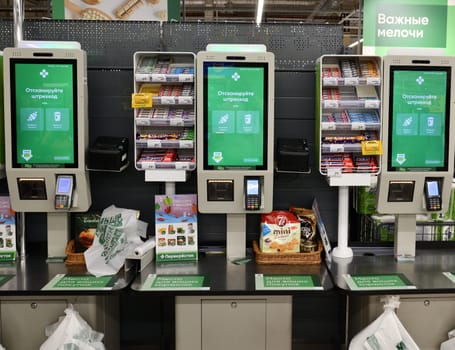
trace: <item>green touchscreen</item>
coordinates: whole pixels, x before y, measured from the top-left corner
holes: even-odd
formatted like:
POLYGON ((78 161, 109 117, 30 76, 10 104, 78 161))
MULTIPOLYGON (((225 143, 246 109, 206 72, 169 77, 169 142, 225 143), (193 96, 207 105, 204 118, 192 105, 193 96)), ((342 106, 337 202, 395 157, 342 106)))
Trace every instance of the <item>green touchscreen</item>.
POLYGON ((209 62, 205 67, 204 81, 206 85, 204 100, 205 106, 205 129, 206 141, 205 165, 212 169, 220 169, 224 167, 244 167, 258 169, 265 166, 266 156, 266 106, 267 90, 266 86, 267 66, 262 64, 234 63, 225 64, 209 62))
POLYGON ((449 110, 449 91, 448 84, 450 77, 450 72, 444 68, 440 69, 403 69, 399 68, 391 71, 392 87, 392 102, 390 112, 391 121, 389 125, 391 129, 389 141, 389 170, 397 170, 410 171, 414 169, 443 170, 447 165, 447 134, 449 110))
POLYGON ((13 63, 14 93, 13 98, 13 112, 15 116, 15 162, 18 167, 48 166, 52 167, 65 166, 73 166, 77 161, 75 153, 75 117, 77 113, 75 109, 76 94, 75 81, 75 62, 48 60, 50 61, 41 60, 35 61, 19 60, 13 63))

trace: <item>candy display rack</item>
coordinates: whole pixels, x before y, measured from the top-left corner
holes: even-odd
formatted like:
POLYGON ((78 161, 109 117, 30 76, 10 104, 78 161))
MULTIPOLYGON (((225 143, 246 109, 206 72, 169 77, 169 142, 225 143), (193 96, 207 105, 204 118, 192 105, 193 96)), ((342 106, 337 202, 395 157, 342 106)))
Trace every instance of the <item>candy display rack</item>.
POLYGON ((316 65, 316 139, 317 161, 320 173, 326 177, 330 186, 337 186, 339 191, 338 236, 338 245, 333 251, 333 256, 343 258, 352 257, 352 251, 348 246, 348 222, 349 186, 371 186, 380 170, 380 156, 382 152, 381 137, 381 58, 376 56, 346 55, 326 55, 319 58, 316 65))
POLYGON ((168 182, 185 181, 187 177, 187 172, 192 171, 196 168, 195 135, 195 76, 194 72, 195 58, 194 53, 150 52, 135 52, 134 57, 134 92, 132 96, 132 106, 134 110, 134 129, 135 135, 134 152, 136 169, 145 172, 145 181, 164 181, 168 182))

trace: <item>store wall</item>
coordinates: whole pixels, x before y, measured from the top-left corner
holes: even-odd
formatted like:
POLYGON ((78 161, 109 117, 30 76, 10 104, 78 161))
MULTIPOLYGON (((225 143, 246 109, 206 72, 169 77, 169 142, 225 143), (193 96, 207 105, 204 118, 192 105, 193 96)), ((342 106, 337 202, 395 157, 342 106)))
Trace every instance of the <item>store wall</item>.
MULTIPOLYGON (((314 147, 315 60, 323 54, 339 54, 342 50, 342 26, 296 25, 273 24, 259 27, 253 24, 225 23, 221 24, 179 23, 160 24, 152 22, 42 21, 34 20, 24 22, 24 40, 66 40, 79 41, 88 58, 89 118, 90 145, 99 136, 126 136, 130 142, 129 154, 130 166, 122 173, 102 172, 91 172, 92 211, 100 211, 112 204, 121 207, 140 210, 142 219, 150 223, 150 233, 154 233, 154 194, 164 194, 164 183, 145 183, 143 172, 135 170, 133 146, 134 140, 131 94, 133 90, 133 54, 137 51, 197 52, 205 49, 207 43, 264 43, 268 50, 274 53, 276 58, 275 91, 275 138, 304 138, 309 142, 311 174, 275 174, 274 209, 286 209, 291 205, 310 208, 314 197, 318 199, 331 241, 336 241, 337 205, 337 190, 328 186, 325 180, 319 173, 314 163, 314 147)), ((225 237, 225 215, 199 214, 199 244, 223 244, 225 237)), ((27 240, 45 240, 45 218, 39 214, 29 214, 26 219, 31 232, 27 240)), ((13 22, 0 20, 0 49, 13 45, 13 22)), ((247 241, 255 240, 259 231, 260 214, 247 217, 247 241)), ((196 172, 192 172, 187 182, 176 184, 176 193, 196 193, 196 172)))
MULTIPOLYGON (((133 128, 134 116, 131 107, 131 94, 133 90, 133 54, 137 51, 199 52, 209 43, 263 43, 276 56, 275 93, 275 138, 306 138, 310 148, 310 162, 311 172, 307 174, 275 174, 274 209, 286 209, 291 205, 310 208, 314 197, 318 199, 331 241, 336 241, 337 213, 337 189, 330 188, 314 164, 315 105, 315 60, 323 54, 340 54, 342 50, 342 26, 306 25, 262 25, 226 23, 221 24, 177 23, 162 24, 145 22, 43 21, 36 20, 24 22, 24 38, 28 40, 78 40, 88 55, 89 122, 90 144, 99 136, 124 136, 129 138, 130 144, 129 152, 130 166, 122 173, 104 172, 91 172, 92 211, 100 211, 112 204, 121 207, 140 210, 142 219, 150 223, 150 233, 154 232, 154 194, 164 194, 164 183, 145 183, 143 172, 135 170, 133 155, 133 128)), ((174 340, 173 327, 173 297, 163 297, 155 298, 125 292, 121 299, 121 338, 124 343, 132 342, 163 349, 171 348, 174 340)), ((339 295, 326 295, 319 298, 295 297, 293 305, 293 343, 302 345, 296 348, 307 348, 307 344, 339 344, 343 337, 342 330, 344 307, 339 295)), ((199 244, 223 244, 225 240, 225 216, 201 214, 199 218, 199 244)), ((29 243, 46 242, 46 216, 42 213, 27 213, 26 218, 26 238, 29 243)), ((13 22, 0 20, 0 50, 13 45, 13 22)), ((260 216, 256 214, 247 217, 247 236, 248 244, 258 236, 260 216)), ((197 191, 196 172, 193 172, 186 183, 176 183, 176 193, 193 193, 197 191)), ((0 192, 7 191, 6 180, 0 180, 0 192)))

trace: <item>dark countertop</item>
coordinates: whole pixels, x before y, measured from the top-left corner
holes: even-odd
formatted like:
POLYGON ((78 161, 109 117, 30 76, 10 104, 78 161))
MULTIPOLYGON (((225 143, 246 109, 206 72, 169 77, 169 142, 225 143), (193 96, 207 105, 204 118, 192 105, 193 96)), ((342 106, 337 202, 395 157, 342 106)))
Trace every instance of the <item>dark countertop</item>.
POLYGON ((88 275, 85 265, 66 266, 64 262, 46 262, 46 250, 41 247, 31 247, 27 252, 24 259, 18 258, 13 262, 0 262, 0 276, 13 276, 0 286, 0 295, 34 295, 38 294, 42 295, 59 293, 60 294, 97 294, 110 293, 121 290, 129 286, 135 275, 125 274, 122 269, 117 275, 118 278, 112 290, 86 290, 82 289, 77 291, 61 290, 57 291, 53 290, 41 290, 48 282, 58 274, 77 275, 88 275))
POLYGON ((154 261, 143 269, 130 287, 135 291, 143 293, 171 293, 175 295, 191 294, 226 295, 279 294, 286 295, 304 293, 310 294, 327 292, 333 290, 333 285, 328 272, 324 263, 319 264, 299 265, 282 265, 256 264, 253 257, 248 263, 237 265, 227 260, 225 255, 210 255, 200 254, 198 262, 162 263, 157 263, 154 261), (175 291, 141 291, 141 288, 146 279, 150 274, 165 275, 180 275, 184 274, 208 276, 210 283, 210 291, 187 291, 183 290, 175 291), (255 274, 298 275, 317 275, 320 279, 323 290, 256 290, 255 283, 255 274))
POLYGON ((455 272, 455 249, 417 249, 416 254, 415 261, 403 262, 397 262, 392 255, 355 255, 352 258, 335 260, 328 264, 328 268, 332 277, 334 284, 347 293, 367 293, 372 294, 372 292, 364 290, 360 291, 356 290, 350 290, 343 276, 345 274, 356 275, 371 274, 369 275, 382 274, 393 274, 398 273, 402 274, 417 288, 404 290, 398 289, 391 289, 384 291, 374 291, 374 293, 388 293, 392 292, 401 293, 455 293, 455 284, 444 275, 443 272, 455 272))

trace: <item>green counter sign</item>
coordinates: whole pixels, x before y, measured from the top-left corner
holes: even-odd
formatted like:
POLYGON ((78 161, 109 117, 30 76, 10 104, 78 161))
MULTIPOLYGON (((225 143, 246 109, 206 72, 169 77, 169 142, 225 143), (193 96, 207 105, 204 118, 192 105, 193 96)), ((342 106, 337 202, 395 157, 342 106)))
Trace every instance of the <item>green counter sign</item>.
POLYGON ((148 290, 153 291, 176 290, 210 290, 209 280, 206 276, 198 275, 162 275, 150 274, 146 279, 141 288, 142 291, 148 290))
POLYGON ((4 285, 7 282, 13 277, 15 276, 13 275, 0 275, 0 286, 4 285))
POLYGON ((80 290, 78 291, 87 290, 111 290, 113 287, 117 279, 117 276, 104 276, 98 277, 90 275, 75 275, 57 274, 51 281, 42 288, 42 290, 80 290))
POLYGON ((364 275, 355 275, 345 274, 343 276, 351 290, 372 290, 413 289, 417 288, 402 274, 386 274, 364 275))
POLYGON ((255 276, 256 290, 321 290, 323 289, 318 275, 272 275, 256 274, 255 276))
POLYGON ((443 276, 444 274, 448 279, 454 283, 455 283, 455 273, 453 272, 443 272, 443 276))

